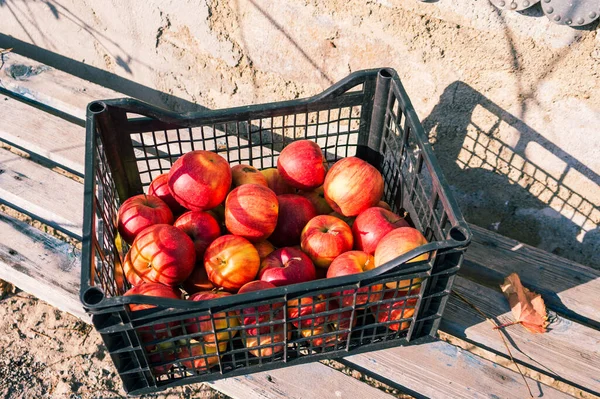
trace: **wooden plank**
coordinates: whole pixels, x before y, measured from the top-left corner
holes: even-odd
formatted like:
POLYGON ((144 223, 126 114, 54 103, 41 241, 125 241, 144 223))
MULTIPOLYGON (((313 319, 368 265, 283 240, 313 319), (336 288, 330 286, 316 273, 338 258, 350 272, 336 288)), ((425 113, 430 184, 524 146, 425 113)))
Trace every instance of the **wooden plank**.
POLYGON ((95 100, 125 97, 121 94, 107 88, 82 79, 77 78, 72 75, 15 53, 8 53, 3 56, 4 64, 0 73, 0 86, 10 91, 81 119, 85 119, 86 108, 87 104, 95 100))
MULTIPOLYGON (((546 334, 532 334, 519 325, 507 327, 504 331, 515 359, 530 368, 594 394, 600 395, 600 331, 585 326, 556 315, 546 334)), ((497 332, 493 330, 491 324, 483 318, 480 314, 453 295, 448 302, 440 328, 445 332, 508 358, 508 354, 497 332)), ((507 301, 500 292, 459 277, 455 280, 454 289, 499 324, 506 323, 514 320, 507 301)))
POLYGON ((11 98, 5 98, 0 109, 0 140, 49 161, 66 170, 74 172, 80 176, 84 174, 85 140, 85 129, 11 98))
MULTIPOLYGON (((437 341, 428 344, 395 348, 346 357, 338 361, 353 368, 379 379, 412 395, 421 398, 496 398, 507 398, 528 397, 527 390, 521 376, 517 373, 442 341, 437 341)), ((552 398, 571 398, 571 396, 530 379, 527 379, 535 397, 552 398)))
POLYGON ((473 241, 467 251, 460 275, 477 282, 497 289, 506 276, 513 272, 518 273, 524 285, 542 295, 549 308, 569 318, 600 329, 600 271, 568 260, 470 224, 473 234, 473 241))
POLYGON ((81 259, 80 251, 68 244, 5 214, 0 213, 0 279, 7 281, 60 309, 89 322, 89 318, 85 313, 79 300, 80 273, 81 259))
POLYGON ((393 398, 393 396, 333 369, 323 364, 317 362, 248 375, 220 380, 208 383, 211 387, 233 398, 245 399, 250 398, 296 398, 300 399, 311 398, 329 398, 333 399, 346 398, 393 398))
POLYGON ((81 240, 83 215, 83 185, 69 178, 4 149, 0 149, 0 201, 76 238, 81 240))

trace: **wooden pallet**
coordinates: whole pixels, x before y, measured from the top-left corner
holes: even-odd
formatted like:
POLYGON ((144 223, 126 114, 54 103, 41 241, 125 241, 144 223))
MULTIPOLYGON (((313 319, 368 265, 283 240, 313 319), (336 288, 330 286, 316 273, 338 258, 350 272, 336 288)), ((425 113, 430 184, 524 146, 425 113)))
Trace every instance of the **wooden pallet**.
MULTIPOLYGON (((509 328, 504 332, 513 347, 514 358, 534 379, 528 379, 536 397, 600 396, 600 272, 471 225, 475 237, 467 253, 465 264, 456 280, 455 289, 494 319, 510 318, 508 306, 497 286, 506 275, 514 271, 519 273, 525 285, 543 294, 549 309, 557 314, 548 334, 531 335, 518 325, 509 328)), ((32 217, 76 239, 81 239, 83 189, 82 184, 85 134, 83 124, 85 105, 95 99, 123 97, 118 93, 12 53, 5 56, 0 75, 0 94, 5 94, 0 109, 0 141, 13 149, 0 148, 0 202, 32 217), (30 67, 13 69, 35 71, 27 76, 16 76, 7 72, 16 65, 30 67)), ((338 359, 345 365, 418 397, 494 397, 498 398, 525 397, 527 392, 522 379, 513 369, 498 335, 483 318, 455 296, 451 296, 441 327, 443 334, 468 350, 440 340, 424 345, 371 352, 338 359)), ((0 278, 11 282, 55 306, 86 320, 78 298, 80 252, 71 245, 0 212, 0 278)), ((388 395, 319 362, 213 382, 211 386, 233 397, 360 397, 384 397, 388 395), (309 387, 293 383, 299 372, 312 381, 309 387)))

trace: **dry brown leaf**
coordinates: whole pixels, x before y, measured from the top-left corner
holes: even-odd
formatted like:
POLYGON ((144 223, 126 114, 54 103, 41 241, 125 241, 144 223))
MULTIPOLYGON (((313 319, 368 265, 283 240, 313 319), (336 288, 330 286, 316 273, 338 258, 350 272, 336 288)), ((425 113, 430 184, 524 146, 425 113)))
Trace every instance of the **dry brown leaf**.
POLYGON ((513 273, 508 276, 500 287, 507 298, 516 322, 511 324, 522 324, 530 333, 544 333, 548 324, 546 306, 540 294, 532 292, 523 286, 517 273, 513 273))

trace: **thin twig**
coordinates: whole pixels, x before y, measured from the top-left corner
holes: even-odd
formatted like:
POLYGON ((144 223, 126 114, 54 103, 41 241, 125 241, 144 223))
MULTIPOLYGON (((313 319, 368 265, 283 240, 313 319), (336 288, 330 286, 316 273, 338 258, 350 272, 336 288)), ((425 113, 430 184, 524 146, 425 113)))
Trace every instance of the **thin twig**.
POLYGON ((476 311, 483 317, 493 325, 493 327, 498 333, 509 355, 511 360, 517 369, 524 381, 530 396, 530 399, 534 397, 530 388, 527 380, 521 369, 514 359, 511 351, 502 332, 499 331, 500 326, 497 325, 495 321, 490 318, 482 311, 463 296, 456 291, 452 289, 452 293, 456 295, 460 299, 476 311))
POLYGON ((55 339, 46 334, 42 332, 36 330, 32 328, 31 327, 31 331, 39 335, 47 337, 49 339, 55 339))
POLYGON ((81 345, 83 347, 89 335, 92 330, 91 326, 87 331, 81 345))

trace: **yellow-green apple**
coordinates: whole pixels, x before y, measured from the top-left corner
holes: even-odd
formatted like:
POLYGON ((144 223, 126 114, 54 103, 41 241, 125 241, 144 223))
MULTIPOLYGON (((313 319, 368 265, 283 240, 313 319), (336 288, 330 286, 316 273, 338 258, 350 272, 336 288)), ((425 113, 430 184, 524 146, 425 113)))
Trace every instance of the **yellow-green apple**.
MULTIPOLYGON (((261 324, 283 319, 283 303, 275 303, 273 304, 266 304, 253 307, 244 308, 239 316, 241 324, 245 326, 250 326, 250 328, 244 329, 245 333, 250 335, 267 334, 274 328, 280 328, 277 324, 269 326, 251 327, 261 324)), ((240 288, 237 295, 250 292, 276 288, 274 284, 264 281, 257 280, 246 284, 240 288)))
POLYGON ((180 284, 192 273, 196 259, 194 244, 190 238, 181 230, 173 226, 165 224, 156 224, 146 228, 139 233, 134 241, 130 250, 131 266, 140 277, 148 282, 155 282, 172 286, 180 284))
POLYGON ((253 244, 254 246, 257 250, 258 251, 261 262, 267 256, 274 251, 275 251, 275 246, 267 240, 266 240, 253 244))
POLYGON ((386 234, 395 229, 401 227, 410 227, 404 218, 399 216, 392 212, 380 207, 371 207, 360 213, 356 218, 352 226, 354 242, 354 248, 358 250, 364 251, 370 254, 374 254, 378 243, 386 234))
POLYGON ((185 340, 179 340, 179 350, 177 353, 177 359, 188 359, 181 361, 181 364, 189 370, 195 369, 198 372, 203 372, 208 370, 219 363, 220 358, 218 354, 219 353, 223 355, 227 348, 228 342, 226 341, 216 343, 207 343, 201 340, 189 339, 189 348, 185 340), (217 344, 218 346, 218 353, 217 350, 217 344))
MULTIPOLYGON (((181 332, 179 321, 169 323, 158 323, 152 326, 140 327, 136 328, 143 343, 165 338, 179 336, 181 332)), ((181 291, 177 288, 155 283, 147 283, 145 282, 130 289, 123 294, 125 296, 139 295, 175 299, 181 299, 181 291)), ((138 304, 130 304, 129 309, 133 312, 154 308, 156 306, 144 303, 138 304)), ((156 345, 150 345, 146 347, 147 351, 153 350, 156 345)))
POLYGON ((340 160, 333 165, 327 174, 324 184, 324 193, 326 199, 333 210, 345 216, 356 216, 366 209, 377 205, 383 195, 384 185, 384 181, 380 172, 374 167, 362 159, 355 157, 348 157, 340 160))
POLYGON ((173 366, 173 362, 177 359, 177 345, 172 341, 158 343, 157 345, 147 347, 146 350, 153 374, 157 376, 168 373, 173 366))
MULTIPOLYGON (((321 348, 334 346, 346 340, 349 333, 348 331, 342 332, 340 331, 349 330, 352 322, 352 327, 356 326, 357 321, 356 318, 352 319, 352 311, 350 310, 339 313, 335 313, 328 317, 326 323, 310 328, 300 330, 300 335, 305 338, 314 337, 313 339, 308 340, 313 348, 321 348), (336 332, 338 333, 325 336, 322 335, 336 332)), ((331 309, 335 309, 336 305, 332 305, 331 309)))
POLYGON ((233 234, 243 237, 253 242, 258 242, 264 240, 272 234, 276 227, 279 210, 279 206, 277 198, 274 192, 267 187, 255 184, 245 184, 235 188, 229 193, 225 202, 225 223, 228 231, 233 234))
POLYGON ((156 196, 141 194, 128 198, 120 207, 118 213, 118 230, 124 241, 131 245, 135 238, 141 231, 147 227, 158 224, 172 224, 174 219, 171 210, 167 204, 156 196))
POLYGON ((315 267, 309 257, 303 251, 289 247, 285 247, 276 250, 267 256, 261 263, 258 273, 258 279, 269 282, 277 286, 282 286, 315 280, 315 267))
POLYGON ((301 234, 301 248, 309 256, 316 266, 320 267, 327 268, 336 257, 343 253, 352 249, 353 245, 353 241, 352 232, 349 226, 342 220, 330 215, 319 215, 310 220, 304 228, 301 234))
POLYGON ((283 179, 280 175, 277 168, 268 168, 261 171, 267 182, 269 188, 274 191, 276 195, 289 194, 293 194, 296 190, 288 184, 283 179))
MULTIPOLYGON (((229 312, 220 312, 212 314, 212 320, 210 315, 206 315, 190 318, 184 320, 185 334, 203 334, 194 338, 210 343, 218 341, 226 341, 231 339, 237 334, 237 330, 230 330, 239 326, 239 320, 236 312, 231 311, 229 312)), ((190 296, 187 300, 199 302, 229 296, 230 293, 221 291, 206 291, 202 292, 198 292, 190 296)))
POLYGON ((258 184, 263 186, 268 187, 267 181, 265 177, 259 170, 254 167, 250 165, 244 164, 239 164, 231 167, 232 179, 232 188, 240 186, 244 184, 258 184))
POLYGON ((326 323, 328 316, 323 313, 340 307, 325 294, 320 294, 313 297, 303 297, 299 299, 292 299, 287 302, 288 309, 287 310, 288 320, 291 320, 293 325, 298 328, 305 329, 315 327, 326 323), (301 320, 297 320, 300 318, 304 318, 301 320))
POLYGON ((322 215, 329 214, 333 212, 326 199, 325 199, 323 186, 319 186, 319 187, 311 191, 299 191, 298 194, 308 199, 312 203, 315 208, 317 215, 322 215))
MULTIPOLYGON (((404 299, 394 302, 389 302, 371 306, 370 309, 378 323, 384 323, 396 320, 400 322, 389 324, 386 326, 393 331, 404 330, 410 327, 411 320, 400 321, 400 320, 410 318, 414 316, 417 298, 412 298, 410 299, 404 299)), ((398 298, 405 297, 408 293, 405 291, 389 291, 383 296, 383 300, 389 300, 393 298, 398 298)))
POLYGON ((309 140, 298 140, 287 145, 280 153, 277 164, 277 169, 281 177, 291 186, 298 189, 307 191, 315 189, 323 184, 327 170, 327 163, 318 144, 309 140))
MULTIPOLYGON (((327 278, 331 278, 360 273, 371 270, 375 268, 375 264, 373 256, 363 251, 348 251, 338 256, 331 264, 327 271, 327 278)), ((331 295, 339 298, 343 307, 354 305, 354 293, 357 292, 355 305, 362 305, 380 300, 382 296, 383 284, 364 287, 358 289, 346 290, 331 295)))
POLYGON ((270 240, 275 246, 280 247, 291 246, 297 244, 300 240, 301 233, 304 227, 311 219, 317 215, 313 205, 308 199, 296 194, 286 194, 277 196, 279 206, 279 210, 276 228, 270 236, 270 240))
POLYGON ((159 198, 167 204, 171 210, 174 215, 179 215, 185 212, 187 210, 179 204, 172 196, 168 186, 168 173, 163 173, 154 179, 149 186, 148 190, 148 194, 159 198))
POLYGON ((260 258, 257 250, 249 241, 242 237, 231 235, 224 235, 213 241, 206 251, 204 257, 204 265, 209 279, 215 286, 220 287, 228 291, 235 292, 245 284, 255 279, 260 266, 260 258))
MULTIPOLYGON (((277 330, 272 333, 267 335, 258 335, 254 336, 246 334, 243 339, 245 346, 249 349, 249 353, 257 357, 270 357, 284 350, 286 338, 284 327, 282 326, 277 330)), ((292 335, 290 327, 288 329, 287 340, 290 340, 292 335)))
POLYGON ((209 291, 215 288, 211 281, 208 278, 206 270, 202 262, 197 261, 193 271, 190 275, 182 284, 183 289, 190 295, 198 292, 205 291, 209 291))
MULTIPOLYGON (((386 234, 379 242, 374 255, 376 268, 414 249, 427 243, 426 239, 418 230, 411 227, 400 227, 386 234)), ((411 279, 394 282, 387 282, 386 286, 390 288, 404 289, 404 290, 417 288, 422 279, 412 279, 413 287, 411 287, 411 279)), ((409 261, 409 263, 428 260, 428 252, 409 261)))
POLYGON ((356 218, 355 216, 346 216, 342 215, 337 212, 331 212, 329 215, 337 218, 342 220, 348 224, 348 226, 352 227, 354 222, 356 218))
POLYGON ((207 212, 199 211, 189 211, 180 216, 175 222, 174 226, 180 229, 192 239, 196 253, 196 259, 197 263, 202 263, 203 257, 207 247, 217 238, 221 235, 221 228, 215 218, 207 212))
POLYGON ((176 201, 187 209, 200 211, 212 209, 223 201, 230 189, 232 177, 229 165, 223 157, 211 151, 197 150, 185 153, 173 164, 169 172, 168 179, 169 190, 176 201))

